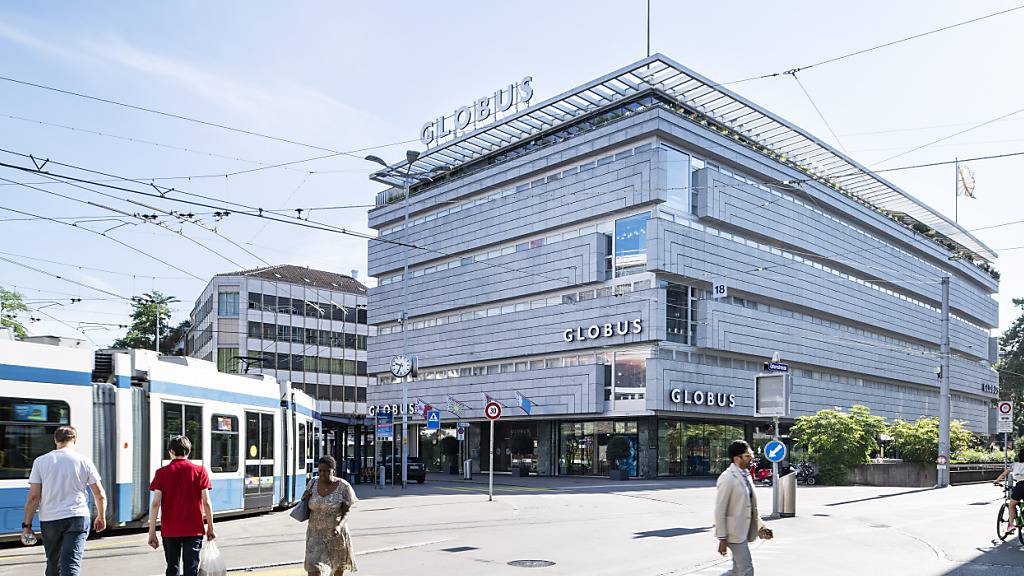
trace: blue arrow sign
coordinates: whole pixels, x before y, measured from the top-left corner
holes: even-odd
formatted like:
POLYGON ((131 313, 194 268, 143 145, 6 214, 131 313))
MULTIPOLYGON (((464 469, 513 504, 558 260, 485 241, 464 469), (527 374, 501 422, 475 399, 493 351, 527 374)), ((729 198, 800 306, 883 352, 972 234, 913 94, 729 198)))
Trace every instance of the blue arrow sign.
POLYGON ((436 410, 432 410, 427 412, 427 430, 439 430, 441 421, 440 415, 440 411, 436 410))
POLYGON ((764 450, 764 454, 768 460, 774 463, 782 461, 786 455, 786 448, 785 444, 778 440, 772 440, 765 445, 764 450))

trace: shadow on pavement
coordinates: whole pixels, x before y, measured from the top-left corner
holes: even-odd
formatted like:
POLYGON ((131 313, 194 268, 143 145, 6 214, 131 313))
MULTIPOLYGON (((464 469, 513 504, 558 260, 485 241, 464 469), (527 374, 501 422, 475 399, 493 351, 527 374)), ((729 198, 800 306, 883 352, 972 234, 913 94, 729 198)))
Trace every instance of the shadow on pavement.
POLYGON ((905 491, 896 493, 884 494, 864 498, 838 502, 830 503, 823 505, 829 507, 838 506, 875 500, 889 498, 906 495, 924 492, 935 490, 935 488, 930 487, 926 488, 905 491))
POLYGON ((711 529, 711 526, 698 528, 672 528, 639 532, 635 533, 634 539, 649 538, 653 537, 662 538, 670 538, 680 536, 684 536, 706 532, 711 529))

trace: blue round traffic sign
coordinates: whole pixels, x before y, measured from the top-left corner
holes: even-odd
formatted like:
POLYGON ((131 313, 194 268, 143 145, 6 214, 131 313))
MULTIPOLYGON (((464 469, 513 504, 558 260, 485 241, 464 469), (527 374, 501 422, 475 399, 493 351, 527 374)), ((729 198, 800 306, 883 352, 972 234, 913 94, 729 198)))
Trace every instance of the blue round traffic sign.
POLYGON ((786 455, 786 447, 784 443, 778 440, 772 440, 764 446, 764 453, 766 458, 773 463, 782 461, 786 455))

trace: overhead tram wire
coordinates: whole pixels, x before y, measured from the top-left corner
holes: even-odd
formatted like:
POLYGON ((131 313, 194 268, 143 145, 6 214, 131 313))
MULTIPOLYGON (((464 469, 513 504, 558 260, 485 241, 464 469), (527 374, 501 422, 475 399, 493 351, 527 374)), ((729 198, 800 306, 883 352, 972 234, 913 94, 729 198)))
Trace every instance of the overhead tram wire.
MULTIPOLYGON (((0 206, 0 210, 4 210, 28 216, 33 216, 94 234, 108 239, 132 251, 186 274, 192 278, 201 282, 205 282, 204 279, 174 265, 169 262, 139 249, 118 239, 100 232, 84 227, 57 220, 36 214, 23 211, 7 207, 0 206)), ((0 181, 10 181, 0 177, 0 181)))
POLYGON ((829 131, 843 153, 849 156, 849 153, 844 146, 832 126, 828 121, 819 107, 811 96, 806 88, 797 76, 796 70, 786 73, 792 76, 792 77, 806 97, 818 115, 829 131))
POLYGON ((8 256, 58 265, 72 267, 82 270, 94 271, 111 274, 139 278, 146 278, 154 280, 191 280, 187 277, 165 276, 157 276, 142 274, 134 274, 101 268, 83 266, 79 264, 58 261, 29 256, 10 252, 0 251, 0 255, 8 256))
POLYGON ((928 147, 985 126, 1008 118, 1018 114, 1024 112, 1024 108, 1020 108, 1014 111, 973 125, 967 128, 925 143, 884 159, 872 163, 873 166, 885 163, 891 160, 902 157, 921 150, 928 147))
POLYGON ((21 263, 0 255, 0 260, 47 276, 85 288, 92 290, 127 301, 131 301, 131 298, 116 293, 111 291, 75 280, 26 264, 21 263))
MULTIPOLYGON (((127 218, 135 219, 143 223, 153 225, 182 237, 236 266, 243 268, 246 267, 205 244, 179 231, 174 230, 163 224, 136 214, 129 213, 119 209, 89 201, 83 200, 41 188, 25 185, 26 188, 67 199, 76 202, 82 203, 110 211, 127 218)), ((106 197, 127 202, 147 209, 165 213, 168 218, 176 216, 156 207, 150 206, 136 201, 124 199, 74 183, 64 183, 70 186, 106 197)), ((238 247, 251 254, 246 248, 238 247)), ((58 181, 53 176, 45 176, 58 181)), ((219 233, 217 235, 223 238, 219 233)))
POLYGON ((885 43, 847 53, 809 64, 792 68, 782 71, 759 75, 712 85, 712 87, 727 86, 762 79, 777 77, 787 74, 794 73, 836 62, 884 48, 960 27, 1024 9, 1024 5, 1019 5, 1014 7, 927 31, 885 43))

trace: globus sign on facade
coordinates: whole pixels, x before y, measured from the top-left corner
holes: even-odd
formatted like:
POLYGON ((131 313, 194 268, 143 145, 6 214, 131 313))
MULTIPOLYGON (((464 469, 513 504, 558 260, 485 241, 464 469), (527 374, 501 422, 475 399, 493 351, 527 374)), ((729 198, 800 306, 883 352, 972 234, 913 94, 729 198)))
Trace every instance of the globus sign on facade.
POLYGON ((630 321, 617 321, 613 323, 595 324, 588 327, 577 327, 574 329, 566 329, 563 333, 563 340, 567 342, 593 340, 603 337, 610 337, 617 335, 637 334, 643 332, 642 319, 637 318, 630 321))
POLYGON ((490 119, 494 119, 498 113, 505 112, 511 109, 514 105, 527 103, 533 98, 532 77, 526 76, 517 83, 508 85, 508 87, 496 90, 492 96, 486 96, 476 99, 471 106, 459 106, 450 116, 442 115, 433 121, 423 124, 420 131, 420 140, 426 147, 448 136, 457 136, 468 127, 490 119))

